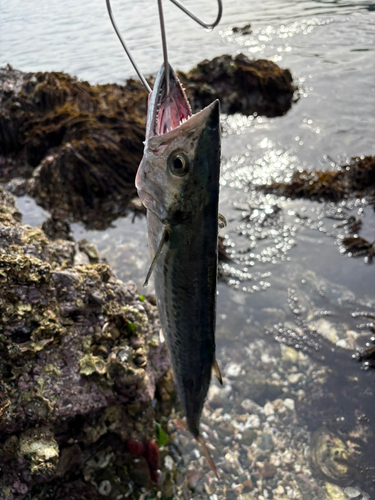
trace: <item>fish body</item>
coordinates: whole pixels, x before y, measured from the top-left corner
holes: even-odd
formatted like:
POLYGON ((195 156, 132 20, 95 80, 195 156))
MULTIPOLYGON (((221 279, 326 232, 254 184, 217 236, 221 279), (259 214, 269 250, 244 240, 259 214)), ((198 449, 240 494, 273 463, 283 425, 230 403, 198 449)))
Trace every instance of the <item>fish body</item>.
POLYGON ((162 330, 170 353, 178 393, 186 415, 188 429, 200 442, 199 422, 215 362, 216 282, 217 277, 219 177, 220 165, 220 141, 219 102, 215 101, 197 114, 192 115, 187 99, 175 73, 170 67, 170 88, 167 96, 165 86, 164 67, 161 67, 149 103, 144 156, 137 172, 136 185, 140 197, 147 210, 147 220, 150 255, 158 308, 162 330))

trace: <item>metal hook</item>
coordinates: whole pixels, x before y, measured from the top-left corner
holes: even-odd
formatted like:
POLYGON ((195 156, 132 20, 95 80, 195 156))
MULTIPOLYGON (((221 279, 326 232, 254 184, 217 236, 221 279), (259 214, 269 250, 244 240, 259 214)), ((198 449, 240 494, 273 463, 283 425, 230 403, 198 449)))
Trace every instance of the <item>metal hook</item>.
POLYGON ((166 83, 166 94, 168 97, 169 93, 169 67, 167 51, 166 35, 164 19, 162 5, 162 0, 158 0, 158 4, 160 24, 161 29, 162 45, 163 50, 164 68, 164 72, 166 83))
MULTIPOLYGON (((121 35, 114 20, 110 4, 110 0, 106 0, 106 3, 109 16, 115 31, 128 57, 141 81, 149 93, 151 89, 142 73, 141 73, 132 56, 131 53, 121 35)), ((167 51, 166 35, 164 19, 162 7, 162 0, 158 0, 159 15, 161 30, 164 63, 167 93, 169 93, 169 67, 167 51)), ((218 14, 216 20, 211 25, 204 22, 177 0, 169 0, 173 3, 191 18, 204 28, 211 31, 220 22, 222 15, 222 0, 218 0, 218 14)))
POLYGON ((196 16, 182 4, 177 0, 169 0, 173 3, 190 17, 204 28, 208 30, 211 30, 215 28, 219 23, 221 19, 222 15, 222 0, 218 0, 218 14, 216 19, 213 24, 208 24, 203 21, 196 16))
POLYGON ((122 37, 118 29, 113 16, 111 7, 110 2, 110 0, 106 0, 106 2, 108 13, 114 29, 126 53, 136 72, 141 81, 146 88, 149 93, 153 92, 152 91, 148 83, 143 75, 139 69, 132 56, 130 51, 127 47, 125 42, 122 37))

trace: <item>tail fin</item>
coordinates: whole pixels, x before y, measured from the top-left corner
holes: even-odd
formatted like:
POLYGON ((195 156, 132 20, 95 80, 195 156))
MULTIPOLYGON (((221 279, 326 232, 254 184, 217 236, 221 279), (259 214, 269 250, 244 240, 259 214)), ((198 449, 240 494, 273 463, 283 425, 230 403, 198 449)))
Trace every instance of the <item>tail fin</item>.
POLYGON ((200 446, 201 450, 207 461, 209 465, 214 472, 217 478, 219 479, 219 474, 217 470, 216 466, 212 458, 209 450, 203 438, 199 433, 196 439, 197 441, 200 446))

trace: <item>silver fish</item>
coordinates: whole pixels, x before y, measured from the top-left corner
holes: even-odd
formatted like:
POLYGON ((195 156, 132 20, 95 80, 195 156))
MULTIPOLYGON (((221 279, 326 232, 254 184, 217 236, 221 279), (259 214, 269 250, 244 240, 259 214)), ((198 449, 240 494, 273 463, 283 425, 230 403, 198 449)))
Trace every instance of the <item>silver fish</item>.
POLYGON ((221 377, 215 358, 215 336, 218 224, 220 153, 219 100, 193 115, 182 87, 174 71, 169 67, 170 82, 168 95, 165 95, 166 89, 163 65, 159 72, 149 101, 144 156, 137 172, 136 185, 139 196, 147 210, 148 239, 151 263, 146 282, 153 272, 157 303, 162 329, 170 354, 179 396, 186 415, 188 429, 201 445, 202 450, 213 469, 217 471, 199 431, 199 422, 213 369, 221 382, 221 377))

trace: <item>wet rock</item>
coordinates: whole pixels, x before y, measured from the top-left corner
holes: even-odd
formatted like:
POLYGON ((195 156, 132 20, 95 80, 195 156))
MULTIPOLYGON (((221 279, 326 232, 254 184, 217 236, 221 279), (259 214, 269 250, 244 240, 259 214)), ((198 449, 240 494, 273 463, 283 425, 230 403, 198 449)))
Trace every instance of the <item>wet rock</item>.
MULTIPOLYGON (((357 352, 356 357, 359 361, 363 362, 364 366, 367 368, 375 368, 375 336, 371 337, 372 344, 369 344, 367 348, 364 349, 357 352)), ((375 334, 375 327, 371 328, 375 334)))
POLYGON ((352 236, 344 237, 341 241, 344 251, 353 257, 363 256, 362 255, 366 256, 366 262, 371 263, 375 254, 375 240, 372 242, 367 241, 366 239, 356 234, 352 236))
MULTIPOLYGON (((110 84, 94 86, 63 73, 55 72, 22 73, 8 66, 0 70, 0 182, 8 182, 15 195, 29 194, 57 220, 83 221, 88 228, 105 229, 116 218, 127 213, 129 207, 137 213, 145 212, 134 200, 136 193, 134 183, 136 171, 142 157, 147 107, 147 93, 140 82, 128 80, 125 86, 110 84)), ((226 55, 201 63, 187 74, 179 73, 195 112, 217 98, 221 100, 222 111, 226 113, 263 114, 267 116, 277 116, 285 113, 291 106, 294 90, 290 70, 283 70, 271 61, 251 61, 241 54, 234 58, 226 55)))
POLYGON ((53 433, 47 429, 40 428, 29 430, 21 434, 19 440, 19 453, 23 458, 26 454, 30 463, 30 472, 32 475, 37 474, 53 475, 55 471, 59 455, 59 449, 53 433))
POLYGON ((347 498, 346 496, 340 487, 334 484, 326 482, 324 486, 327 500, 346 500, 347 498))
POLYGON ((89 227, 104 228, 115 218, 125 213, 127 204, 135 195, 134 181, 136 170, 142 156, 147 99, 147 95, 141 85, 130 80, 125 87, 110 84, 94 86, 63 73, 24 73, 8 67, 0 69, 0 148, 6 165, 1 169, 0 180, 7 182, 14 177, 21 177, 28 180, 15 188, 17 194, 30 193, 39 204, 51 212, 53 217, 84 221, 89 227))
MULTIPOLYGON (((126 457, 126 441, 132 439, 144 443, 144 458, 152 478, 158 467, 158 449, 153 441, 155 412, 152 403, 156 390, 170 366, 165 344, 155 344, 152 340, 158 330, 156 307, 145 299, 141 302, 135 284, 119 282, 108 266, 102 263, 74 266, 75 243, 71 241, 50 239, 43 230, 22 224, 13 200, 0 188, 0 466, 0 499, 18 500, 29 491, 31 495, 44 490, 44 498, 58 498, 57 489, 63 490, 73 474, 75 480, 94 480, 101 486, 105 480, 112 482, 112 477, 100 477, 99 471, 107 468, 115 457, 126 457), (95 453, 109 459, 86 462, 95 453), (66 258, 67 248, 71 253, 73 258, 66 258), (142 356, 145 363, 136 362, 142 356)), ((120 474, 116 468, 110 474, 120 474)), ((94 495, 78 498, 98 498, 94 495)))
POLYGON ((339 337, 337 331, 335 327, 332 323, 328 321, 323 318, 319 318, 318 320, 310 323, 310 327, 314 329, 327 340, 333 343, 334 344, 336 344, 339 339, 339 337))
POLYGON ((261 476, 264 480, 270 479, 274 477, 276 475, 277 471, 276 467, 272 464, 265 462, 265 463, 261 465, 260 464, 258 468, 261 476))
POLYGON ((311 439, 310 449, 312 466, 317 473, 328 479, 337 481, 350 477, 350 470, 349 466, 350 462, 350 453, 345 443, 326 428, 324 427, 315 432, 311 439))
POLYGON ((187 74, 179 72, 178 75, 186 89, 187 94, 193 110, 198 110, 210 104, 212 100, 218 98, 221 104, 221 112, 229 114, 238 112, 248 115, 256 113, 270 117, 283 115, 289 110, 292 104, 295 89, 290 71, 282 69, 273 62, 266 60, 250 60, 242 53, 234 57, 227 55, 217 57, 210 61, 206 60, 200 63, 187 74))
POLYGON ((70 225, 64 220, 59 219, 57 218, 51 217, 45 221, 42 225, 42 229, 49 238, 53 240, 61 239, 68 240, 73 240, 71 234, 70 225))
POLYGON ((260 189, 266 192, 272 192, 277 194, 294 198, 300 197, 319 200, 326 199, 336 201, 355 195, 356 196, 370 195, 375 203, 375 156, 364 156, 352 158, 349 164, 345 164, 340 167, 338 171, 333 172, 329 171, 295 171, 289 183, 274 183, 270 185, 261 186, 260 189))
POLYGON ((241 27, 234 27, 232 28, 232 32, 236 34, 247 35, 251 33, 252 32, 251 25, 250 23, 247 24, 241 27))
POLYGON ((357 488, 353 487, 348 487, 344 489, 344 491, 345 495, 350 499, 360 499, 362 495, 362 491, 357 488))
POLYGON ((80 239, 78 243, 79 250, 87 255, 91 264, 96 263, 98 263, 100 259, 99 256, 98 250, 96 248, 92 243, 85 239, 80 239))

